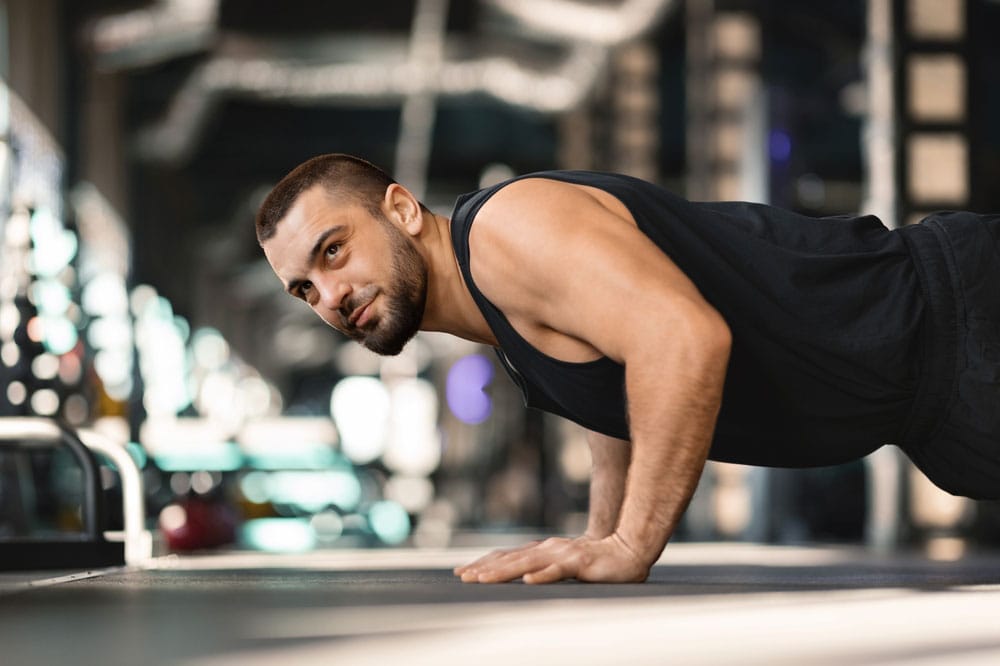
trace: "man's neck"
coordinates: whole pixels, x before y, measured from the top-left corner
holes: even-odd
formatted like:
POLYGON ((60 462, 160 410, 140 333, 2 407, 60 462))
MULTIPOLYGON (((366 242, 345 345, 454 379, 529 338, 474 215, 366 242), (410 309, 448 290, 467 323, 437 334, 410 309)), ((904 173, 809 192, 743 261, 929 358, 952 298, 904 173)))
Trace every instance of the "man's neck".
POLYGON ((428 268, 427 298, 421 330, 445 332, 464 339, 496 347, 497 341, 470 293, 460 269, 452 244, 450 223, 446 217, 425 213, 424 229, 421 235, 421 243, 428 268))

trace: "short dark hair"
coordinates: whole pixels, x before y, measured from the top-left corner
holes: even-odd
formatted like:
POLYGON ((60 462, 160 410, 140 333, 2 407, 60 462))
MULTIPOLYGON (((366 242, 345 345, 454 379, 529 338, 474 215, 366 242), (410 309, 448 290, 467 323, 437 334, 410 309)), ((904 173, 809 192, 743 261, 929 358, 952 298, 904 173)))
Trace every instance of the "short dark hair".
POLYGON ((374 213, 378 210, 388 186, 397 182, 380 168, 360 158, 338 152, 314 157, 299 165, 289 173, 271 190, 258 210, 255 223, 258 243, 262 243, 274 236, 278 224, 288 213, 300 196, 315 185, 323 185, 331 196, 345 196, 366 207, 374 213))

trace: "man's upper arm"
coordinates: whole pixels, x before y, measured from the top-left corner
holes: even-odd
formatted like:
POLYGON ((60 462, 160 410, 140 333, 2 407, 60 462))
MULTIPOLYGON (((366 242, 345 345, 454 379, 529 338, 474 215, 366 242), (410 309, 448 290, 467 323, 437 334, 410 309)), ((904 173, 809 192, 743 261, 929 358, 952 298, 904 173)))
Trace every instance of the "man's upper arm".
POLYGON ((504 312, 582 340, 621 364, 642 350, 657 346, 651 341, 696 338, 709 327, 725 324, 683 272, 628 219, 615 214, 584 189, 553 180, 523 179, 501 189, 481 209, 471 230, 472 271, 480 290, 504 312))

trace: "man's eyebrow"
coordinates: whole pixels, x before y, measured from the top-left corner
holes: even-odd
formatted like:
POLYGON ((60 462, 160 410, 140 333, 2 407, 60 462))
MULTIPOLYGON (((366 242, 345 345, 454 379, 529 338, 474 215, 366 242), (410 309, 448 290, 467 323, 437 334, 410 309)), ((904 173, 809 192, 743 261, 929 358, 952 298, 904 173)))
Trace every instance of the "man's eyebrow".
MULTIPOLYGON (((341 225, 337 225, 327 229, 319 234, 308 254, 306 264, 310 266, 315 263, 317 257, 321 251, 324 243, 331 235, 344 231, 345 226, 341 225)), ((293 279, 287 285, 286 290, 288 293, 294 295, 299 286, 307 280, 301 279, 293 279)))

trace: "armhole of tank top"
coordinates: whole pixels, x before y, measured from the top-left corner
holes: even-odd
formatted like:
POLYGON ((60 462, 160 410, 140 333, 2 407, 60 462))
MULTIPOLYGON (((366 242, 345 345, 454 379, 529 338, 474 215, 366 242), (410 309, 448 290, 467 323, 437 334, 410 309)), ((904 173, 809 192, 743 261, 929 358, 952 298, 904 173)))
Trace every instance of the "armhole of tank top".
MULTIPOLYGON (((608 365, 621 365, 604 355, 590 361, 579 362, 567 361, 550 356, 535 348, 509 321, 504 313, 480 291, 471 275, 471 252, 469 241, 472 224, 481 207, 501 189, 510 183, 530 178, 547 179, 574 184, 597 186, 583 181, 581 174, 594 177, 608 175, 598 172, 581 172, 577 171, 561 172, 543 171, 522 175, 472 194, 465 200, 456 205, 452 221, 453 246, 457 252, 461 251, 463 261, 459 261, 463 277, 470 292, 497 338, 502 350, 505 345, 513 345, 551 365, 578 368, 592 369, 608 365), (464 213, 460 223, 455 222, 460 213, 464 213), (455 240, 456 227, 461 235, 455 240)), ((620 199, 639 224, 635 211, 618 193, 606 188, 601 188, 620 199)), ((500 358, 517 373, 522 383, 527 381, 505 353, 500 358)))
POLYGON ((543 171, 520 175, 510 179, 473 193, 466 199, 456 205, 452 221, 453 244, 456 250, 462 253, 460 264, 464 280, 478 302, 480 300, 502 316, 508 327, 512 328, 500 309, 495 306, 479 289, 472 277, 471 266, 471 258, 470 237, 472 225, 483 206, 498 192, 505 187, 517 181, 533 178, 547 178, 572 183, 572 180, 557 177, 551 171, 543 171), (456 227, 460 233, 456 244, 455 237, 456 227), (461 216, 461 223, 455 222, 461 216))
POLYGON ((481 208, 494 194, 507 185, 526 176, 521 176, 474 193, 456 207, 452 223, 453 245, 461 254, 459 262, 463 278, 470 293, 497 339, 499 344, 498 350, 509 344, 521 345, 528 344, 510 323, 504 314, 479 288, 472 276, 470 238, 472 225, 481 208), (455 237, 456 229, 460 235, 455 237))
MULTIPOLYGON (((581 173, 594 176, 605 175, 597 172, 559 172, 543 171, 522 175, 472 194, 470 197, 456 206, 452 222, 453 243, 457 252, 461 250, 464 260, 460 264, 463 277, 474 299, 481 310, 488 309, 490 314, 483 312, 491 329, 498 338, 502 348, 504 344, 513 344, 539 357, 552 364, 574 367, 597 367, 604 364, 618 364, 604 355, 590 361, 582 362, 565 361, 548 355, 532 346, 509 321, 503 311, 481 292, 472 277, 471 268, 471 251, 469 240, 472 225, 482 206, 502 188, 514 182, 531 178, 547 179, 574 184, 591 185, 585 182, 578 182, 581 173), (454 239, 456 226, 461 234, 456 245, 454 239), (465 210, 460 223, 456 224, 455 219, 465 210), (494 328, 494 323, 502 328, 501 332, 494 328)), ((505 354, 503 358, 513 369, 513 364, 505 354)), ((630 205, 623 201, 624 204, 635 217, 630 205)), ((614 196, 619 197, 617 193, 606 190, 614 196)))

